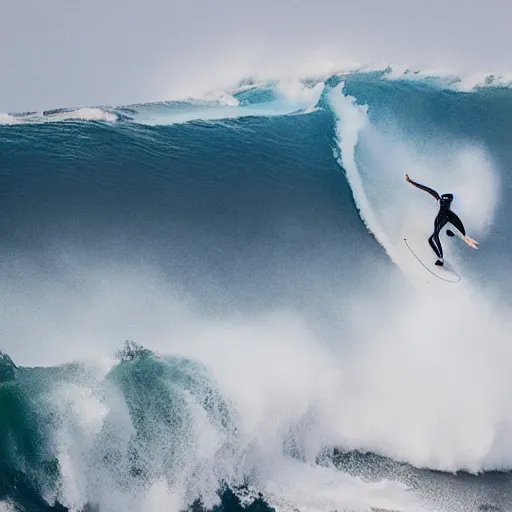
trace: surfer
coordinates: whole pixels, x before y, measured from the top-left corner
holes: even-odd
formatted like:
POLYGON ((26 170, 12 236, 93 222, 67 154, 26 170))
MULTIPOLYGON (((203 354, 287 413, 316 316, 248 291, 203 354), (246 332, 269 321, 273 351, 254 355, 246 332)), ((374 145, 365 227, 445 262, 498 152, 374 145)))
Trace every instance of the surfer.
MULTIPOLYGON (((451 223, 455 228, 459 230, 465 243, 471 247, 478 250, 478 242, 466 235, 464 225, 460 219, 450 208, 453 198, 453 194, 444 194, 440 196, 435 190, 415 182, 409 178, 408 174, 404 174, 407 182, 431 195, 440 202, 440 208, 434 222, 434 231, 428 241, 438 258, 435 265, 440 266, 444 266, 443 250, 440 242, 439 235, 440 231, 447 223, 451 223)), ((453 238, 454 234, 450 229, 445 232, 449 236, 453 238)))

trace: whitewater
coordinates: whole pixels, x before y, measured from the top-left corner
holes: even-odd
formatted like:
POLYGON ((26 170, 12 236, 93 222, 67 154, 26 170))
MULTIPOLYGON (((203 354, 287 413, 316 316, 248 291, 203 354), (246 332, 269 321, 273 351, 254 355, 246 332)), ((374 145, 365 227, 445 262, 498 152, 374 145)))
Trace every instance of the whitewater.
POLYGON ((0 447, 0 510, 205 511, 504 511, 512 509, 512 381, 510 245, 512 126, 512 91, 505 80, 487 79, 479 84, 428 72, 369 69, 301 79, 248 80, 198 98, 120 106, 92 106, 0 115, 1 270, 0 447), (454 193, 453 208, 481 248, 475 252, 458 239, 441 235, 445 255, 463 279, 455 285, 437 280, 415 261, 402 239, 411 240, 424 259, 434 258, 427 243, 438 206, 429 195, 405 183, 404 174, 443 193, 454 193))

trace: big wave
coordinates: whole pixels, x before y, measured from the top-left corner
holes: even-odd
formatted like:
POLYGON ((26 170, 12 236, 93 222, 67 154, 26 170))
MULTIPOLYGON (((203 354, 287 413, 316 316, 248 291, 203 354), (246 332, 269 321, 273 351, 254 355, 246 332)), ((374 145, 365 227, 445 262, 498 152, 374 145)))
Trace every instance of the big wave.
MULTIPOLYGON (((117 169, 121 156, 119 137, 132 137, 123 150, 129 156, 141 150, 147 159, 136 164, 148 174, 137 184, 141 191, 151 180, 164 189, 170 177, 154 155, 173 148, 184 153, 178 135, 184 127, 192 156, 209 139, 198 136, 212 131, 222 168, 250 171, 242 150, 234 165, 230 133, 238 133, 248 145, 259 137, 277 153, 282 144, 285 153, 274 160, 260 152, 254 173, 242 177, 293 190, 292 167, 299 165, 293 140, 301 131, 330 133, 329 141, 314 143, 331 155, 336 180, 345 180, 367 235, 359 246, 347 213, 336 227, 344 233, 335 243, 322 221, 321 203, 316 204, 315 226, 324 226, 326 233, 304 233, 293 212, 271 220, 280 229, 257 227, 276 238, 268 245, 278 255, 253 278, 247 262, 256 268, 261 247, 233 248, 246 281, 218 285, 215 267, 176 288, 150 266, 132 261, 129 265, 60 243, 53 263, 60 278, 49 283, 43 277, 52 263, 26 261, 18 249, 4 252, 4 323, 13 340, 3 349, 15 358, 21 340, 45 339, 49 362, 41 367, 18 367, 4 354, 0 400, 4 411, 0 433, 4 506, 45 507, 59 502, 72 511, 94 506, 103 511, 226 506, 222 489, 234 492, 241 507, 262 499, 277 510, 455 510, 455 502, 491 506, 485 490, 475 497, 440 479, 433 485, 420 468, 449 472, 510 471, 512 464, 512 410, 508 398, 512 384, 506 246, 492 243, 509 235, 507 200, 501 193, 510 178, 504 173, 503 121, 492 113, 504 98, 502 89, 476 90, 469 95, 432 84, 370 72, 319 80, 244 84, 213 98, 184 102, 8 116, 0 136, 9 158, 50 134, 50 152, 65 160, 89 162, 91 150, 80 146, 114 133, 115 160, 92 159, 100 186, 122 192, 131 178, 127 172, 120 177, 104 168, 117 169), (478 254, 444 241, 448 255, 464 278, 456 287, 432 280, 412 258, 402 240, 413 233, 425 244, 437 207, 429 197, 405 184, 404 173, 437 189, 456 193, 454 207, 483 248, 478 254), (256 311, 228 303, 228 314, 205 315, 201 298, 188 296, 189 288, 214 289, 217 302, 239 286, 265 303, 256 311), (361 454, 357 468, 339 465, 334 453, 378 454, 393 462, 386 467, 361 454), (113 358, 119 324, 124 332, 132 328, 147 348, 130 343, 113 358), (318 243, 333 266, 328 268, 317 254, 295 251, 318 243), (280 281, 296 301, 269 298, 280 281), (40 309, 45 320, 29 329, 21 321, 40 309), (361 466, 374 469, 374 479, 361 478, 361 466), (343 251, 345 269, 336 257, 343 251), (264 164, 276 174, 265 175, 264 164), (297 270, 300 260, 310 263, 297 270)), ((183 164, 174 167, 194 184, 208 181, 183 164)), ((231 243, 224 233, 208 239, 211 252, 231 243)), ((184 231, 194 230, 190 239, 177 236, 171 252, 185 239, 193 245, 195 224, 187 223, 184 231)), ((225 176, 217 176, 205 186, 214 195, 225 176)), ((109 235, 108 243, 125 248, 123 237, 109 235)), ((159 236, 150 234, 143 239, 150 249, 159 236)), ((309 179, 302 197, 307 198, 316 177, 309 179)), ((213 220, 201 216, 199 222, 214 230, 213 220)), ((179 264, 194 266, 197 251, 190 250, 191 261, 179 264)), ((320 153, 312 155, 312 162, 327 162, 320 153)), ((217 201, 230 192, 224 187, 217 201)))

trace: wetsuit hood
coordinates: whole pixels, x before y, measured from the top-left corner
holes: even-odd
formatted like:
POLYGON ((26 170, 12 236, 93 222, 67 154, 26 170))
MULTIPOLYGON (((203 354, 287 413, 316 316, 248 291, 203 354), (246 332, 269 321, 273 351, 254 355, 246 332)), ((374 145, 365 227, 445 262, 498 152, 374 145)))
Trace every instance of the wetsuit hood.
POLYGON ((440 202, 441 204, 440 205, 442 209, 449 209, 451 205, 453 199, 453 195, 451 194, 444 194, 442 195, 441 196, 440 202))

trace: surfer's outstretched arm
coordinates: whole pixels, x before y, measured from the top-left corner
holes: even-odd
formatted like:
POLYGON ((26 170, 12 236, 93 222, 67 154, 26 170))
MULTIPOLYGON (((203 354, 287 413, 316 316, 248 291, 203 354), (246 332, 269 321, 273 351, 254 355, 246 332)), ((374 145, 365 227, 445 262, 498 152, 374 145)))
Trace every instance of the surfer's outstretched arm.
POLYGON ((409 177, 407 173, 405 176, 406 181, 416 187, 428 193, 433 196, 436 200, 440 200, 440 197, 438 193, 434 190, 430 188, 413 181, 409 177))

